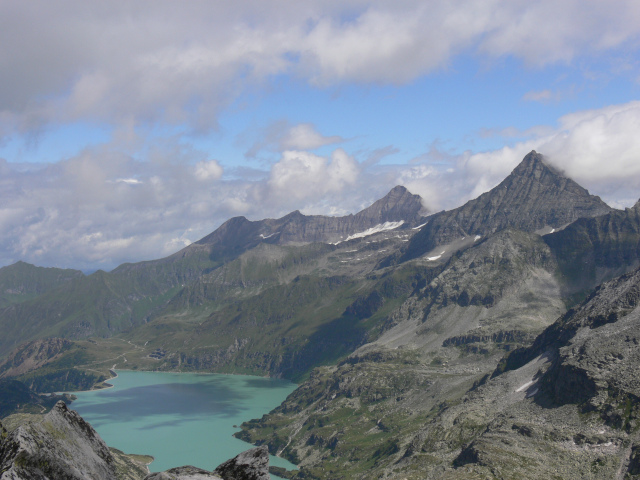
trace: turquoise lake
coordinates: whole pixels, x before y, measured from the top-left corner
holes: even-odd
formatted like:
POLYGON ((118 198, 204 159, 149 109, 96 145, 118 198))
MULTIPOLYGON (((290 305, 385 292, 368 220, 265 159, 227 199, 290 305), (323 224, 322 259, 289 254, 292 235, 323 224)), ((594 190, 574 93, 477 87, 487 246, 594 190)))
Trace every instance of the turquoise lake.
MULTIPOLYGON (((183 465, 192 465, 209 470, 253 446, 231 436, 240 429, 233 427, 247 420, 260 417, 280 404, 297 387, 293 383, 277 379, 237 375, 171 373, 119 371, 117 377, 109 380, 113 388, 95 391, 74 393, 79 397, 69 406, 75 410, 93 426, 108 445, 129 453, 152 455, 156 459, 149 467, 152 473, 183 465)), ((272 455, 271 465, 294 469, 295 465, 272 455)))

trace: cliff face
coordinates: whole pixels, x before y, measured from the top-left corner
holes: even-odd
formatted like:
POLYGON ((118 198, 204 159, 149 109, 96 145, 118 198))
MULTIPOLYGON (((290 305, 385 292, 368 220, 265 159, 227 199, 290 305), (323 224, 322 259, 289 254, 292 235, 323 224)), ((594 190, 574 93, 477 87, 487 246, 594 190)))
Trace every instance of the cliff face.
POLYGON ((558 259, 561 272, 568 281, 575 285, 574 289, 590 289, 604 281, 619 275, 640 264, 640 201, 634 207, 593 218, 581 218, 564 229, 544 237, 545 241, 550 247, 558 259))

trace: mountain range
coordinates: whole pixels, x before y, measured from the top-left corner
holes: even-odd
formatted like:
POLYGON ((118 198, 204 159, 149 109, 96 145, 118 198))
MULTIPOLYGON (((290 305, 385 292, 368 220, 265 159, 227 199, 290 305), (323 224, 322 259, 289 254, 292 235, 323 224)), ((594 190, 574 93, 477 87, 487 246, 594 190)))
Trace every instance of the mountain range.
POLYGON ((306 216, 297 211, 278 219, 251 221, 241 216, 229 220, 209 235, 165 259, 122 265, 114 270, 86 275, 74 270, 46 269, 21 263, 0 269, 0 356, 0 377, 19 381, 34 392, 61 391, 98 384, 108 378, 111 367, 156 370, 265 374, 292 379, 300 384, 281 406, 262 418, 245 422, 236 436, 290 459, 301 470, 281 473, 291 478, 550 478, 630 478, 640 475, 639 439, 635 435, 638 398, 632 372, 638 365, 636 336, 640 254, 640 202, 625 211, 613 209, 552 166, 541 154, 531 151, 502 183, 457 209, 429 214, 419 197, 399 186, 358 214, 341 217, 306 216))

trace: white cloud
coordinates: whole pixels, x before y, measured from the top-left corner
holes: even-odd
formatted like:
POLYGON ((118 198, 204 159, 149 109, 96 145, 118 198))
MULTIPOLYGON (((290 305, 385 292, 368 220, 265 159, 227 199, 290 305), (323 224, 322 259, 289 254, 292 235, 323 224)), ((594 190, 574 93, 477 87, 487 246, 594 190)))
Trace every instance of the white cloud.
POLYGON ((635 101, 625 104, 571 114, 560 119, 560 131, 554 136, 544 139, 540 148, 547 152, 551 159, 575 179, 615 201, 623 195, 630 195, 636 199, 640 197, 640 121, 640 102, 635 101))
POLYGON ((245 215, 253 219, 281 216, 298 207, 307 213, 317 209, 317 213, 357 211, 363 199, 350 190, 358 183, 360 170, 356 161, 339 148, 327 158, 302 151, 286 151, 272 170, 253 180, 223 179, 221 166, 215 160, 203 160, 205 153, 183 146, 177 140, 156 146, 155 150, 126 153, 109 144, 87 149, 76 156, 59 162, 27 169, 0 160, 0 266, 22 260, 41 265, 108 270, 122 263, 163 257, 206 235, 232 216, 245 215))
POLYGON ((330 193, 342 192, 346 187, 355 183, 358 177, 359 169, 357 162, 346 154, 343 149, 337 149, 332 154, 330 159, 302 151, 285 151, 280 161, 273 165, 268 183, 270 196, 284 198, 297 201, 311 199, 330 193))
POLYGON ((281 140, 280 143, 281 150, 313 150, 322 146, 343 142, 342 137, 336 136, 327 137, 320 134, 316 131, 313 125, 305 123, 291 127, 281 140))
POLYGON ((124 183, 133 185, 143 183, 139 180, 134 178, 119 178, 121 179, 117 179, 116 182, 124 183))
POLYGON ((198 162, 195 166, 195 177, 202 181, 218 180, 222 176, 223 170, 217 161, 213 160, 203 161, 198 162))
POLYGON ((341 143, 346 140, 338 135, 326 136, 319 133, 314 125, 310 123, 304 123, 293 125, 284 120, 280 120, 271 123, 263 129, 252 129, 248 131, 239 139, 239 143, 250 143, 251 145, 245 155, 250 158, 255 158, 263 151, 274 151, 280 153, 287 150, 313 150, 328 145, 341 143))
MULTIPOLYGON (((0 132, 6 134, 15 128, 30 132, 50 123, 82 120, 144 123, 162 121, 188 125, 197 130, 215 128, 218 113, 245 90, 280 74, 293 75, 321 86, 350 82, 404 83, 446 66, 460 53, 469 53, 490 58, 512 56, 536 66, 557 62, 570 62, 583 55, 627 48, 636 49, 640 31, 640 4, 635 0, 583 0, 543 0, 536 2, 520 0, 447 0, 394 2, 351 0, 341 2, 314 0, 293 5, 283 0, 222 2, 193 1, 185 5, 163 0, 138 3, 116 0, 109 3, 109 8, 79 0, 67 0, 61 4, 38 0, 31 2, 0 2, 0 84, 4 85, 0 95, 0 132)), ((303 148, 300 140, 290 148, 303 148)), ((300 136, 314 144, 308 135, 300 136)))

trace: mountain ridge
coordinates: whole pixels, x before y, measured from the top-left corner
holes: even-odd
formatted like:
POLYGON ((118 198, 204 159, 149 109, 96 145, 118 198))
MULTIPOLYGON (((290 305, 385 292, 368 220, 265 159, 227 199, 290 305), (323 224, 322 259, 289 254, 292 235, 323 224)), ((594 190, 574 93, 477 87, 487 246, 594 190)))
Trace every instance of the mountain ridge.
POLYGON ((243 247, 250 245, 254 246, 261 241, 283 245, 316 242, 331 243, 344 240, 350 235, 361 232, 386 222, 404 222, 413 227, 424 217, 420 214, 424 209, 421 199, 418 195, 412 194, 403 186, 397 185, 386 195, 358 213, 337 217, 318 215, 305 215, 296 210, 280 218, 251 221, 242 216, 233 218, 224 223, 215 231, 195 243, 199 245, 214 244, 225 248, 230 240, 243 247))
MULTIPOLYGON (((393 221, 399 224, 414 225, 421 217, 422 204, 420 196, 411 194, 405 187, 397 186, 384 197, 357 214, 340 217, 305 216, 298 212, 293 212, 279 219, 269 219, 253 222, 243 217, 234 217, 202 239, 165 258, 135 263, 122 264, 110 272, 99 271, 87 276, 74 275, 71 280, 48 289, 39 296, 30 297, 20 304, 9 303, 3 307, 0 303, 0 325, 6 334, 0 340, 0 357, 24 342, 35 338, 40 334, 77 338, 94 336, 109 337, 146 323, 183 289, 214 270, 237 259, 242 254, 262 244, 289 246, 295 247, 301 243, 311 243, 319 239, 337 241, 385 222, 393 221)), ((0 279, 4 273, 18 267, 5 267, 0 270, 0 279)))

